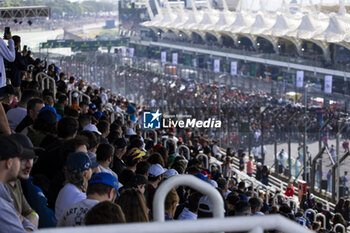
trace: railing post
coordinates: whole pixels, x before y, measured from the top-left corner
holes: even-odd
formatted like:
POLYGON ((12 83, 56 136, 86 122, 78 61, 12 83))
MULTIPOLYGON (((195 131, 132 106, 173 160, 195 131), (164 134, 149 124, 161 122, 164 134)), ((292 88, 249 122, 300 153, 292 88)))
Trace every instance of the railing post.
POLYGON ((206 165, 205 163, 206 166, 206 169, 210 168, 209 167, 209 160, 207 155, 203 154, 198 154, 196 157, 196 159, 200 159, 198 158, 203 157, 205 158, 206 165))
POLYGON ((180 152, 178 151, 182 148, 184 148, 186 151, 187 156, 187 160, 190 160, 190 149, 185 145, 180 145, 177 149, 178 154, 180 152))
POLYGON ((154 221, 159 222, 164 222, 165 212, 164 205, 165 199, 170 190, 180 185, 188 186, 200 192, 209 197, 213 205, 213 214, 214 218, 224 218, 224 204, 223 199, 218 191, 208 183, 197 178, 191 175, 179 175, 166 180, 159 186, 156 192, 154 197, 153 208, 153 213, 154 221))

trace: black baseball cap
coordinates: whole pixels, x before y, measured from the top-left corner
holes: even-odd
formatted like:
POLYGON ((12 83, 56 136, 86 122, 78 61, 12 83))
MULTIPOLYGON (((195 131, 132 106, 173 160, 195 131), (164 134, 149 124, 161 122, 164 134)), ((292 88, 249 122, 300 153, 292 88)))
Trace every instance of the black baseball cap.
POLYGON ((127 143, 125 139, 123 138, 119 138, 117 139, 116 139, 114 143, 116 151, 117 150, 118 150, 122 149, 127 146, 127 143))
POLYGON ((39 147, 34 147, 30 139, 25 135, 20 133, 18 133, 10 135, 10 137, 20 144, 23 148, 23 154, 22 158, 25 159, 36 159, 37 157, 35 151, 36 150, 43 150, 44 152, 44 149, 39 147))
POLYGON ((24 150, 28 150, 22 147, 22 145, 10 136, 8 135, 1 135, 0 138, 0 149, 1 147, 0 154, 0 160, 6 160, 8 159, 17 157, 21 159, 24 158, 24 150))

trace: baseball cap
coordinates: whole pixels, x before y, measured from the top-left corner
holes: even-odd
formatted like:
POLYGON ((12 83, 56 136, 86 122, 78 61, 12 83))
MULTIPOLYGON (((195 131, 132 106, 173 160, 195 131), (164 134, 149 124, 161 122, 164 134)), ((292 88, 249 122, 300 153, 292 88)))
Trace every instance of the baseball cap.
POLYGON ((127 136, 136 135, 136 134, 132 128, 127 128, 125 134, 127 136))
POLYGON ((23 156, 23 150, 24 150, 20 143, 19 143, 9 136, 5 135, 1 135, 3 136, 0 136, 0 149, 1 147, 0 154, 0 160, 6 160, 10 158, 14 158, 17 157, 22 158, 23 156))
POLYGON ((82 152, 74 152, 76 153, 71 153, 67 158, 66 164, 69 168, 73 169, 74 172, 82 172, 92 167, 92 163, 89 157, 86 153, 82 152))
POLYGON ((195 176, 198 178, 204 181, 208 181, 208 179, 204 174, 200 173, 199 173, 195 176))
POLYGON ((49 125, 55 124, 58 120, 57 114, 50 110, 43 110, 45 111, 40 111, 37 118, 40 122, 45 122, 47 124, 51 124, 49 125))
POLYGON ((100 135, 101 135, 101 132, 99 132, 96 126, 92 124, 90 124, 86 125, 83 129, 84 130, 94 132, 100 135))
POLYGON ((47 105, 42 108, 41 109, 39 113, 43 112, 47 110, 49 110, 53 112, 54 112, 55 116, 56 114, 57 120, 57 121, 61 119, 61 116, 57 114, 56 109, 53 107, 49 105, 47 105))
POLYGON ((167 170, 163 168, 160 164, 155 164, 151 165, 151 166, 148 171, 150 176, 157 177, 165 173, 167 170))
POLYGON ((137 159, 142 157, 146 155, 146 152, 143 151, 137 148, 132 148, 132 150, 131 148, 127 154, 127 157, 133 157, 133 159, 137 159))
POLYGON ((26 135, 18 133, 8 136, 10 137, 20 144, 23 148, 23 154, 22 158, 25 159, 33 159, 37 158, 36 153, 35 155, 35 150, 45 150, 42 148, 38 147, 34 147, 31 141, 26 135))
POLYGON ((89 106, 91 110, 92 109, 93 111, 97 110, 97 109, 96 105, 91 103, 89 106))
POLYGON ((108 173, 104 172, 100 172, 93 175, 89 181, 89 184, 94 184, 99 183, 107 185, 112 187, 116 189, 117 192, 119 188, 119 183, 117 178, 114 176, 108 173))
POLYGON ((200 211, 204 213, 212 213, 213 211, 213 205, 211 201, 208 196, 202 196, 199 201, 198 204, 198 211, 200 211))
POLYGON ((179 173, 174 169, 168 169, 164 174, 164 178, 167 179, 174 176, 179 175, 179 173))

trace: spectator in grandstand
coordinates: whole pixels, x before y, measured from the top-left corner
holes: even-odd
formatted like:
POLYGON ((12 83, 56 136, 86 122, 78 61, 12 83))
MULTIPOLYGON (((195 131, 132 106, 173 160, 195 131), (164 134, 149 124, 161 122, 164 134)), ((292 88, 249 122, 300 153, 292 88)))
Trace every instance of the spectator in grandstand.
POLYGON ((19 123, 26 117, 27 113, 27 104, 29 100, 37 95, 38 95, 37 91, 29 90, 25 91, 24 91, 21 99, 18 103, 16 108, 12 109, 9 110, 6 115, 11 129, 14 130, 15 130, 19 123))
POLYGON ((287 190, 286 188, 285 195, 288 197, 294 197, 294 194, 295 190, 293 185, 293 181, 291 180, 289 180, 288 183, 287 190))
POLYGON ((21 144, 24 149, 23 154, 21 159, 20 168, 17 180, 13 181, 9 181, 6 185, 13 200, 14 206, 18 213, 19 213, 27 219, 38 228, 38 222, 39 218, 38 214, 34 211, 28 203, 23 193, 21 182, 21 180, 25 180, 29 179, 29 177, 34 161, 37 157, 35 154, 33 145, 28 137, 22 134, 13 134, 9 137, 21 144))
POLYGON ((132 121, 131 122, 131 123, 130 127, 133 128, 134 124, 135 124, 137 119, 136 118, 136 109, 134 105, 135 104, 130 103, 127 99, 124 104, 125 104, 126 112, 126 113, 128 116, 128 120, 132 121))
POLYGON ((217 179, 217 182, 218 186, 222 191, 225 198, 231 193, 231 190, 228 189, 228 181, 224 178, 221 177, 217 179))
POLYGON ((86 153, 81 152, 77 152, 69 155, 67 159, 65 173, 65 177, 67 182, 65 186, 61 189, 57 197, 55 205, 55 213, 56 219, 60 219, 64 211, 70 204, 86 199, 86 192, 88 184, 88 180, 90 180, 92 173, 92 169, 93 165, 89 157, 86 153))
POLYGON ((245 167, 245 163, 244 159, 246 154, 244 153, 242 153, 239 161, 239 169, 240 171, 244 171, 245 167))
POLYGON ((56 85, 57 85, 57 91, 63 93, 63 94, 67 93, 67 85, 65 81, 66 79, 66 74, 62 72, 59 75, 59 80, 56 85))
POLYGON ((111 224, 124 223, 126 222, 124 214, 120 206, 109 201, 103 201, 93 207, 86 215, 85 220, 85 224, 88 225, 102 225, 111 224))
POLYGON ((2 105, 5 111, 6 112, 10 110, 12 105, 16 103, 17 102, 16 93, 16 92, 13 86, 11 85, 5 85, 7 86, 2 88, 4 88, 4 92, 2 97, 5 98, 2 101, 2 105))
MULTIPOLYGON (((340 213, 337 213, 333 216, 332 220, 333 224, 333 228, 337 223, 338 225, 338 223, 343 225, 345 228, 346 229, 348 225, 344 218, 343 217, 340 213)), ((336 232, 339 232, 340 227, 339 230, 338 228, 336 232)))
POLYGON ((165 201, 165 220, 167 221, 171 221, 174 219, 174 215, 175 215, 176 208, 179 202, 179 197, 176 191, 176 189, 171 189, 171 190, 167 195, 165 201))
POLYGON ((114 141, 110 143, 113 145, 114 145, 115 150, 112 168, 113 171, 119 176, 126 166, 122 158, 126 152, 127 146, 126 140, 123 138, 119 138, 114 141))
POLYGON ((253 197, 248 200, 250 201, 248 201, 251 207, 251 215, 254 216, 264 216, 264 213, 261 212, 261 208, 263 207, 263 201, 258 197, 253 197))
POLYGON ((21 132, 24 131, 23 133, 26 134, 28 130, 26 128, 34 123, 40 111, 44 106, 44 103, 42 99, 38 98, 33 98, 29 100, 27 104, 27 114, 24 118, 17 126, 14 130, 18 133, 22 133, 21 132))
POLYGON ((15 59, 13 62, 9 62, 7 65, 8 70, 7 77, 11 79, 11 84, 16 90, 20 100, 21 98, 21 90, 20 88, 23 74, 21 73, 27 70, 27 66, 25 58, 26 52, 24 50, 22 55, 21 46, 21 40, 20 36, 16 35, 15 34, 12 38, 14 42, 15 48, 15 59))
POLYGON ((31 140, 34 146, 39 147, 44 138, 51 133, 54 134, 56 133, 56 126, 58 119, 57 120, 57 115, 52 109, 54 108, 50 107, 45 107, 40 110, 40 111, 32 126, 29 126, 27 135, 31 140))
POLYGON ((241 200, 237 202, 235 206, 235 216, 250 216, 251 214, 251 206, 247 201, 241 200))
POLYGON ((233 169, 233 164, 231 162, 231 157, 227 156, 226 155, 225 162, 222 166, 223 166, 222 170, 223 174, 222 175, 227 179, 232 177, 233 176, 233 172, 232 167, 233 169))
POLYGON ((349 139, 345 139, 342 144, 344 151, 344 152, 348 152, 349 150, 349 139))
POLYGON ((132 188, 127 188, 122 190, 121 194, 117 201, 117 204, 119 204, 125 215, 126 222, 130 223, 133 222, 149 222, 148 210, 147 207, 146 200, 144 196, 138 189, 132 188))
POLYGON ((65 226, 78 226, 85 225, 85 221, 84 223, 86 213, 94 206, 100 202, 107 201, 114 202, 117 196, 118 190, 118 181, 112 174, 100 172, 92 176, 89 182, 86 194, 87 198, 78 202, 73 203, 65 209, 58 223, 58 227, 65 226))
POLYGON ((105 88, 101 87, 100 86, 99 95, 99 96, 101 100, 103 107, 107 102, 108 104, 108 96, 105 91, 105 88))
POLYGON ((99 132, 101 133, 100 138, 100 143, 103 144, 107 144, 108 142, 107 138, 110 132, 110 125, 108 121, 104 120, 99 120, 98 124, 96 126, 99 132))
POLYGON ((178 218, 178 220, 197 220, 198 208, 199 201, 202 196, 202 194, 195 192, 188 197, 188 204, 186 208, 185 206, 178 218))
POLYGON ((10 31, 9 31, 5 33, 4 38, 6 40, 8 40, 8 44, 7 46, 3 39, 0 39, 0 88, 6 86, 6 72, 4 64, 4 59, 5 59, 10 62, 14 62, 16 57, 16 53, 13 39, 10 31))
POLYGON ((55 107, 57 114, 58 114, 63 117, 64 115, 64 110, 67 105, 68 107, 68 97, 66 95, 62 94, 60 95, 59 95, 57 103, 53 106, 55 107))
POLYGON ((254 159, 253 155, 250 155, 249 158, 250 159, 246 162, 247 166, 247 175, 251 177, 252 177, 254 172, 254 168, 253 159, 254 159))
POLYGON ((269 177, 270 173, 269 169, 265 164, 262 169, 262 177, 261 182, 265 185, 269 185, 269 177))
POLYGON ((3 233, 13 232, 16 233, 23 233, 27 230, 31 231, 35 231, 36 227, 26 219, 21 216, 23 215, 18 215, 16 210, 12 199, 9 192, 5 187, 5 183, 16 181, 20 170, 20 159, 25 158, 23 152, 24 150, 22 146, 12 138, 8 136, 0 136, 0 148, 2 148, 0 152, 0 214, 0 221, 1 225, 0 232, 3 233))
POLYGON ((96 152, 97 158, 97 162, 99 165, 100 171, 108 173, 112 175, 113 175, 117 180, 118 176, 110 167, 111 164, 113 160, 114 154, 114 148, 112 145, 108 144, 100 144, 96 152))
POLYGON ((238 195, 239 196, 241 200, 246 201, 248 201, 247 195, 245 193, 245 183, 246 182, 243 181, 239 182, 238 187, 238 191, 237 189, 238 195))
POLYGON ((152 164, 149 169, 148 172, 149 173, 148 180, 148 190, 147 188, 148 194, 148 198, 147 202, 148 204, 148 208, 152 209, 153 199, 155 192, 158 187, 159 183, 163 180, 163 174, 167 171, 159 164, 152 164))

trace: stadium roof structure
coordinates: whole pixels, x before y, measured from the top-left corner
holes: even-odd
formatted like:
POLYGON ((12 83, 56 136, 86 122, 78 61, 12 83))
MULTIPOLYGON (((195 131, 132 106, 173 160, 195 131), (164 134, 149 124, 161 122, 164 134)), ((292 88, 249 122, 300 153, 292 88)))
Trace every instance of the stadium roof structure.
POLYGON ((6 20, 9 19, 31 18, 35 18, 44 17, 44 18, 51 17, 51 9, 50 7, 42 6, 24 6, 22 7, 0 7, 0 19, 6 20))
POLYGON ((289 41, 295 45, 298 54, 302 55, 302 44, 307 41, 314 43, 321 48, 326 59, 330 59, 329 45, 332 43, 342 46, 350 50, 350 14, 346 13, 345 6, 339 6, 339 11, 326 14, 315 9, 310 10, 291 8, 289 4, 284 4, 279 11, 266 11, 262 3, 259 10, 255 11, 238 8, 234 11, 229 11, 224 3, 224 9, 214 9, 210 7, 199 9, 194 5, 194 1, 192 1, 192 9, 184 9, 184 7, 171 7, 166 3, 166 9, 157 6, 158 14, 150 21, 142 23, 142 25, 151 29, 156 32, 173 32, 178 36, 186 35, 191 38, 195 32, 198 35, 205 41, 208 35, 214 36, 219 43, 222 39, 222 36, 229 36, 237 46, 240 37, 246 37, 251 40, 253 46, 256 47, 258 37, 261 37, 271 42, 276 53, 279 51, 278 44, 281 39, 289 41))

